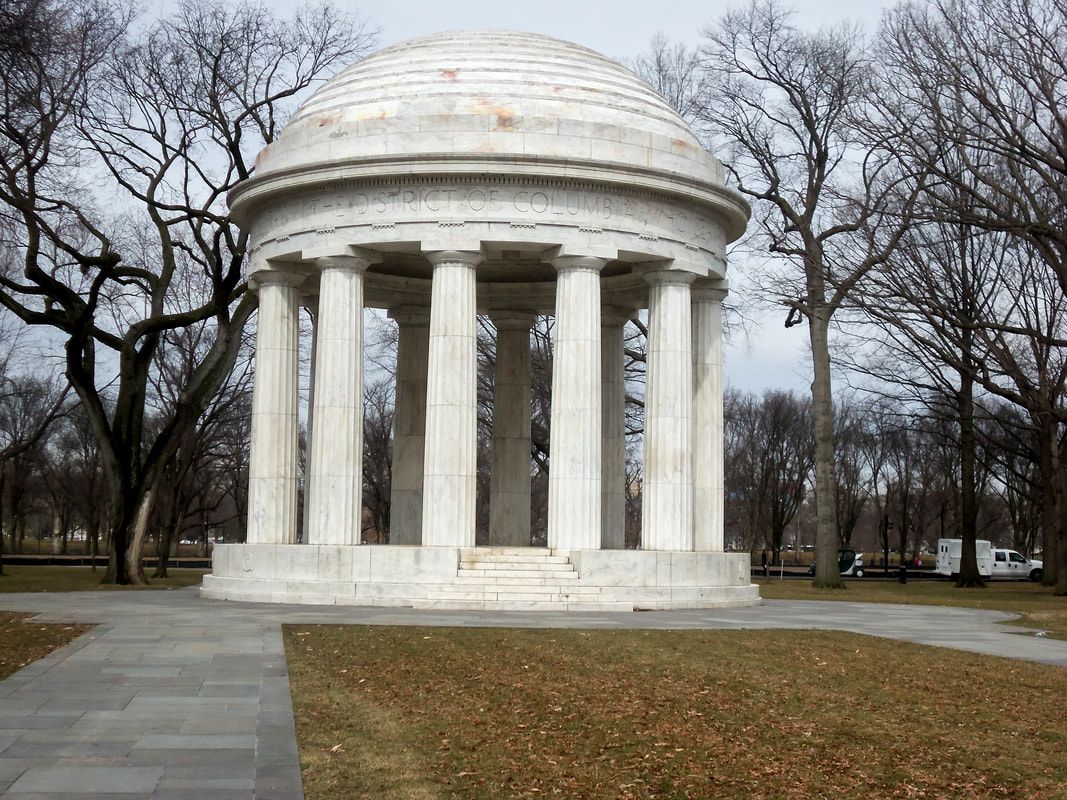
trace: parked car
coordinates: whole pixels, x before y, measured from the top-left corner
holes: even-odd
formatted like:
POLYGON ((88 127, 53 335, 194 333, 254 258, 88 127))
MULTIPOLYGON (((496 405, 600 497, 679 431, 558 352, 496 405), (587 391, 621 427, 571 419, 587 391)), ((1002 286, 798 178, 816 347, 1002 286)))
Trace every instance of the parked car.
POLYGON ((1040 581, 1043 575, 1043 561, 1028 559, 1016 551, 1008 549, 994 548, 992 552, 994 558, 991 577, 995 578, 1040 581))
MULTIPOLYGON (((863 554, 849 548, 840 548, 838 551, 838 561, 839 571, 842 576, 850 576, 861 578, 864 576, 863 554)), ((809 574, 814 576, 816 572, 816 563, 814 562, 810 565, 809 574)))

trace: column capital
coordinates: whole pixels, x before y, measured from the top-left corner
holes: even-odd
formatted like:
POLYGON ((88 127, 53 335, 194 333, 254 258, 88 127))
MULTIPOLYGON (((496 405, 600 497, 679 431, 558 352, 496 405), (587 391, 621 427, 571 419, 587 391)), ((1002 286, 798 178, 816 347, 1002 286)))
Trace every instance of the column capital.
POLYGON ((710 281, 702 280, 694 284, 691 291, 693 299, 712 300, 722 302, 729 293, 729 284, 727 280, 710 281))
POLYGON ((422 253, 432 265, 436 267, 441 264, 461 264, 472 267, 476 267, 486 259, 484 255, 481 251, 465 250, 429 250, 422 253))
POLYGON ((301 250, 301 257, 303 261, 313 264, 320 269, 335 268, 365 269, 370 265, 382 262, 383 254, 376 250, 352 245, 324 244, 320 246, 301 250))
POLYGON ((594 271, 598 273, 605 267, 608 262, 607 258, 591 256, 572 255, 556 256, 548 261, 559 273, 565 270, 579 270, 594 271))
POLYGON ((388 309, 387 314, 388 318, 392 319, 402 326, 427 327, 429 324, 430 312, 429 307, 416 305, 400 305, 388 309))
POLYGON ((528 332, 536 320, 536 315, 532 312, 527 311, 498 309, 489 311, 489 316, 493 324, 498 330, 505 329, 524 329, 528 332))
POLYGON ((315 266, 321 271, 332 270, 364 272, 373 264, 379 262, 382 258, 367 255, 339 254, 337 255, 319 256, 314 259, 315 266))
POLYGON ((307 276, 302 272, 278 269, 260 270, 249 277, 253 289, 258 291, 261 287, 268 285, 298 287, 305 282, 307 276))
POLYGON ((617 306, 609 305, 604 305, 601 310, 601 323, 602 327, 621 327, 634 316, 634 312, 629 309, 617 306))
POLYGON ((648 284, 653 286, 667 284, 690 285, 697 279, 697 275, 690 272, 678 270, 658 270, 644 273, 643 277, 648 284))

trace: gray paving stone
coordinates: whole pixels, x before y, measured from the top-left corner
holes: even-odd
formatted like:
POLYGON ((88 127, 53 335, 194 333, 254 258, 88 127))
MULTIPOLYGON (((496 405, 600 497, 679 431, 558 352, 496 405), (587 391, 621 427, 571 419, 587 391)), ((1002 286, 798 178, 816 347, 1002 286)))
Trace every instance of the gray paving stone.
POLYGON ((79 718, 80 714, 40 712, 36 711, 24 714, 0 713, 0 732, 15 729, 63 729, 68 728, 79 718))
POLYGON ((141 767, 50 766, 46 767, 31 766, 10 786, 10 793, 74 793, 85 795, 131 793, 152 794, 162 775, 162 767, 151 766, 141 767))
POLYGON ((134 748, 127 758, 128 763, 139 766, 150 765, 223 765, 233 762, 252 761, 256 755, 254 749, 220 749, 216 750, 196 748, 181 749, 177 748, 134 748))
POLYGON ((243 763, 234 763, 210 765, 166 765, 164 769, 163 780, 239 780, 253 786, 255 770, 253 761, 243 763))
POLYGON ((33 764, 33 759, 29 758, 20 758, 0 757, 0 781, 9 783, 15 780, 27 769, 33 764))
POLYGON ((214 798, 214 793, 208 790, 242 790, 250 793, 254 787, 254 780, 250 778, 169 778, 165 770, 164 775, 159 784, 157 791, 181 789, 195 789, 200 790, 202 796, 210 794, 214 798))
POLYGON ((139 736, 136 741, 136 748, 141 749, 180 749, 191 750, 200 749, 223 750, 252 750, 258 745, 256 735, 208 734, 184 735, 149 735, 139 736))

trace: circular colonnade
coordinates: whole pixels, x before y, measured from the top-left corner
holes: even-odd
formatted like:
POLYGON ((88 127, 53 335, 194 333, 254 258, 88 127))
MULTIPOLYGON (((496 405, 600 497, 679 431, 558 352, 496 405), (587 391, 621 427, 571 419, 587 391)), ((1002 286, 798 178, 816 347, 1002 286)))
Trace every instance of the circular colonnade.
POLYGON ((204 595, 224 599, 426 607, 620 609, 724 606, 758 602, 746 555, 723 552, 721 304, 726 292, 725 246, 743 233, 749 209, 724 183, 722 167, 660 96, 619 64, 588 49, 541 35, 479 30, 429 36, 391 47, 347 69, 318 90, 258 158, 256 174, 229 197, 233 215, 251 236, 250 283, 259 295, 247 544, 216 546, 213 573, 204 579, 204 595), (362 314, 366 307, 386 309, 399 328, 389 545, 360 545, 362 485, 362 314), (648 309, 642 550, 624 551, 624 326, 640 309, 648 309), (548 548, 530 548, 530 330, 537 314, 555 316, 550 437, 548 548), (476 425, 476 315, 487 314, 497 329, 489 548, 475 548, 476 425), (297 543, 298 322, 301 306, 311 310, 314 321, 305 544, 297 543))

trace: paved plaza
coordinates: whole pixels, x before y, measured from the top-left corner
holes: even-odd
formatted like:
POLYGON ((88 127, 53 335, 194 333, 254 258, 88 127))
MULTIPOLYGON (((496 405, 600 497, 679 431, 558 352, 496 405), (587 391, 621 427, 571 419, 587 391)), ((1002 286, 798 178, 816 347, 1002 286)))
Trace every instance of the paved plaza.
POLYGON ((686 629, 815 629, 838 630, 1067 667, 1067 642, 1033 636, 1033 630, 999 623, 1014 616, 1004 612, 935 607, 831 602, 768 601, 749 608, 626 613, 416 611, 409 609, 242 604, 202 599, 194 588, 179 591, 0 594, 0 610, 36 612, 40 621, 94 623, 99 627, 0 683, 0 796, 7 800, 69 800, 74 797, 170 800, 231 799, 291 800, 303 797, 281 625, 316 623, 453 626, 686 629))

